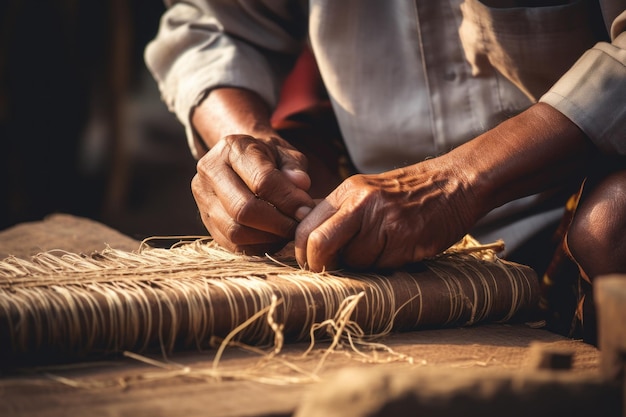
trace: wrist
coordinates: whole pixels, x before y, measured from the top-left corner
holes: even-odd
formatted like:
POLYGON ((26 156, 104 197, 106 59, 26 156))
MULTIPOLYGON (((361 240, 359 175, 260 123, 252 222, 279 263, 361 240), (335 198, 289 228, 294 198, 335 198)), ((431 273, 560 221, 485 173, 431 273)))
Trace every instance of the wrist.
POLYGON ((521 114, 506 121, 489 131, 452 151, 447 155, 461 171, 469 189, 479 205, 483 214, 509 201, 559 186, 576 177, 581 177, 585 167, 591 156, 594 148, 590 141, 577 126, 557 110, 546 104, 541 103, 533 106, 521 114))
POLYGON ((256 138, 268 140, 279 135, 272 127, 270 121, 270 110, 266 103, 255 93, 249 90, 234 88, 220 88, 210 92, 207 96, 194 110, 191 116, 191 124, 208 148, 212 148, 219 140, 228 135, 241 134, 248 135, 256 138))

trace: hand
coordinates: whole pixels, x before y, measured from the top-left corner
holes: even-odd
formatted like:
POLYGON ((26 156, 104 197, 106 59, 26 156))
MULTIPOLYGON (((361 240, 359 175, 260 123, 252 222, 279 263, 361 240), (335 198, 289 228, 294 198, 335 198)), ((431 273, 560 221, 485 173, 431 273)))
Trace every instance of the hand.
POLYGON ((196 174, 192 181, 192 190, 204 224, 214 239, 222 246, 232 251, 253 254, 276 251, 293 238, 298 221, 306 215, 315 204, 307 192, 311 182, 306 171, 306 158, 288 143, 277 136, 258 138, 246 135, 228 135, 221 140, 199 160, 196 174))
POLYGON ((357 268, 389 268, 398 267, 436 254, 446 249, 467 233, 477 220, 494 208, 514 199, 562 185, 579 176, 595 153, 595 148, 583 132, 569 119, 548 104, 538 103, 489 131, 441 156, 412 166, 377 175, 364 175, 351 177, 339 186, 302 221, 296 231, 295 245, 297 261, 315 271, 333 268, 344 265, 357 268))
POLYGON ((299 263, 314 271, 328 270, 344 266, 360 269, 371 268, 395 268, 435 255, 448 248, 462 237, 480 216, 482 210, 475 202, 468 181, 460 171, 444 167, 434 159, 406 168, 399 169, 376 175, 358 175, 348 178, 310 213, 298 226, 295 240, 296 256, 299 263))

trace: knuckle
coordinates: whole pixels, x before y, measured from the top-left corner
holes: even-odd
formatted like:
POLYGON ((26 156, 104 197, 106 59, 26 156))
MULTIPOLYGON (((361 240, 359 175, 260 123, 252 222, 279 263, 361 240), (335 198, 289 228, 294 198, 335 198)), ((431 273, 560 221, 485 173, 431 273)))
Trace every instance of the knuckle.
POLYGON ((206 162, 209 158, 209 153, 207 153, 201 158, 196 162, 196 171, 199 173, 204 172, 209 166, 210 165, 206 162))
POLYGON ((316 230, 311 231, 308 237, 307 242, 307 247, 311 249, 315 253, 319 253, 321 248, 326 247, 326 244, 329 240, 328 236, 323 230, 319 229, 314 229, 316 230))
POLYGON ((344 193, 349 193, 355 195, 359 195, 363 196, 369 194, 372 190, 376 188, 371 186, 367 181, 366 176, 360 174, 358 175, 354 175, 348 178, 342 183, 341 188, 344 193))
POLYGON ((191 188, 192 192, 195 196, 199 195, 201 188, 202 190, 201 181, 197 173, 192 179, 191 182, 191 188))
POLYGON ((362 210, 377 202, 380 196, 380 189, 378 188, 366 185, 361 176, 355 176, 347 178, 330 196, 335 200, 336 204, 340 204, 349 208, 354 211, 362 210))
POLYGON ((243 233, 243 229, 242 225, 234 221, 228 224, 225 229, 223 234, 228 241, 235 245, 240 245, 238 244, 242 242, 241 238, 243 233))
POLYGON ((196 166, 197 175, 208 178, 210 177, 210 173, 218 164, 215 156, 216 154, 211 150, 201 158, 197 161, 196 166))
POLYGON ((277 189, 278 177, 280 175, 280 171, 277 169, 272 169, 270 170, 262 170, 257 172, 253 177, 251 183, 251 191, 262 198, 266 198, 271 195, 273 195, 277 189))
POLYGON ((191 181, 191 187, 192 194, 197 204, 200 208, 205 207, 211 207, 213 204, 215 195, 209 183, 205 182, 202 177, 196 174, 191 181))
POLYGON ((231 156, 240 157, 244 154, 261 150, 261 143, 250 136, 237 134, 225 136, 220 143, 222 147, 221 151, 231 156))
POLYGON ((285 159, 290 160, 291 163, 298 166, 302 169, 306 170, 308 166, 308 160, 306 156, 301 152, 294 148, 287 148, 285 149, 280 149, 285 159))
POLYGON ((226 221, 228 222, 221 221, 217 222, 209 215, 211 214, 204 212, 202 218, 207 229, 217 243, 229 250, 235 252, 241 245, 244 234, 244 227, 241 225, 233 221, 226 221))
POLYGON ((229 159, 233 154, 237 155, 241 154, 242 148, 242 144, 246 142, 246 135, 229 135, 220 139, 203 157, 199 159, 197 165, 203 169, 208 170, 215 165, 217 161, 229 159))
POLYGON ((230 134, 225 136, 224 136, 221 142, 222 142, 226 145, 230 145, 239 143, 245 140, 250 138, 250 136, 242 134, 230 134))
POLYGON ((223 137, 216 143, 213 149, 218 153, 227 152, 233 148, 237 148, 239 144, 243 141, 245 136, 236 134, 232 134, 223 137))
POLYGON ((241 198, 233 203, 232 208, 232 217, 235 222, 239 224, 244 224, 248 223, 251 218, 254 214, 256 212, 255 207, 258 201, 256 198, 251 198, 247 199, 241 198))
POLYGON ((339 188, 343 191, 347 191, 355 189, 356 187, 360 187, 360 185, 362 182, 360 178, 362 176, 359 174, 348 177, 342 183, 339 188))

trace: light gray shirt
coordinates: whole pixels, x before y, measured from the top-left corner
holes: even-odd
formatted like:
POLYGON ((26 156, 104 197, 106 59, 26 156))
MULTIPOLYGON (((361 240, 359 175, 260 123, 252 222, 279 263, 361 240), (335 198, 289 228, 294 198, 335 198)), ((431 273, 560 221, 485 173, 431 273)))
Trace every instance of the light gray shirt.
MULTIPOLYGON (((446 151, 488 129, 508 115, 516 113, 541 97, 571 118, 603 149, 625 152, 626 142, 619 133, 625 131, 626 45, 624 1, 601 1, 606 22, 612 22, 619 12, 623 15, 613 23, 612 43, 604 42, 594 46, 597 37, 590 28, 586 2, 578 0, 560 6, 524 8, 489 7, 478 0, 431 1, 427 0, 313 0, 309 2, 268 0, 193 0, 184 2, 168 1, 170 7, 163 17, 159 35, 146 49, 146 62, 157 80, 164 100, 186 127, 193 151, 194 145, 189 113, 207 91, 218 86, 237 86, 257 91, 272 107, 276 103, 281 83, 290 62, 285 56, 297 54, 305 38, 309 39, 340 124, 343 135, 356 167, 363 172, 377 172, 412 163, 446 151), (582 54, 581 59, 552 89, 548 90, 582 54)), ((512 3, 492 0, 489 5, 512 3)))
MULTIPOLYGON (((164 100, 186 128, 191 150, 198 156, 189 115, 210 90, 224 85, 255 90, 271 107, 277 104, 281 83, 304 42, 310 42, 352 160, 362 173, 375 173, 411 164, 447 151, 489 129, 539 100, 549 103, 573 120, 604 152, 626 152, 626 0, 558 1, 561 5, 546 7, 511 7, 514 0, 308 0, 187 0, 183 2, 170 0, 157 37, 146 47, 146 63, 158 82, 164 100), (611 38, 601 39, 610 30, 611 38)), ((529 207, 518 202, 515 211, 529 207)))

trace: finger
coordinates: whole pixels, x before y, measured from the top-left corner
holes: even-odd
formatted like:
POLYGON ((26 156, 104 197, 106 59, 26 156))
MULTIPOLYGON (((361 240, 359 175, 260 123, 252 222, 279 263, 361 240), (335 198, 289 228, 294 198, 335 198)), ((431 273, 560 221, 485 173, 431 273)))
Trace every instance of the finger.
POLYGON ((308 163, 305 156, 294 148, 286 148, 281 147, 279 150, 279 159, 278 164, 280 169, 295 186, 305 191, 309 191, 311 184, 311 179, 307 172, 308 168, 308 163))
POLYGON ((212 189, 203 187, 199 175, 196 175, 192 181, 192 191, 201 215, 202 220, 208 230, 214 234, 219 231, 218 243, 230 248, 234 245, 239 246, 244 245, 261 244, 267 242, 273 242, 285 240, 285 238, 271 233, 240 224, 232 219, 222 205, 220 200, 216 196, 212 189))
POLYGON ((195 194, 203 195, 208 190, 212 190, 216 198, 220 201, 221 205, 231 219, 239 224, 264 231, 285 238, 292 239, 297 223, 293 218, 282 213, 274 206, 254 195, 236 173, 226 165, 219 168, 212 166, 208 168, 204 166, 207 162, 200 161, 198 169, 200 179, 196 185, 195 194))
POLYGON ((359 216, 347 210, 338 210, 325 200, 324 200, 302 221, 296 230, 295 246, 296 250, 296 258, 301 266, 306 267, 313 271, 319 272, 336 268, 339 263, 339 255, 342 249, 360 230, 360 221, 359 216))
POLYGON ((288 180, 292 182, 296 187, 305 191, 309 190, 311 186, 311 181, 310 177, 307 172, 300 169, 294 169, 283 167, 281 170, 288 180))
POLYGON ((239 166, 234 166, 235 173, 238 173, 251 191, 262 200, 266 201, 273 205, 276 209, 285 215, 292 218, 296 219, 296 212, 303 207, 314 207, 314 202, 307 192, 302 189, 297 187, 291 180, 303 182, 302 178, 296 179, 294 178, 303 176, 293 172, 287 175, 283 172, 275 168, 260 170, 253 175, 245 171, 247 167, 243 169, 239 166))
POLYGON ((310 178, 305 172, 306 164, 298 161, 293 157, 282 154, 275 159, 268 155, 269 151, 265 149, 265 145, 246 141, 229 155, 229 161, 233 170, 241 179, 250 191, 261 199, 271 203, 278 211, 294 219, 298 209, 302 207, 314 207, 314 202, 306 191, 310 186, 310 178))
POLYGON ((201 214, 204 223, 209 226, 212 235, 218 233, 220 237, 229 242, 233 245, 238 246, 259 245, 287 241, 284 237, 278 236, 264 231, 239 224, 232 220, 221 207, 212 208, 211 212, 205 212, 201 214))
POLYGON ((323 200, 318 202, 317 206, 300 223, 297 228, 295 233, 294 246, 296 259, 301 267, 308 267, 307 258, 307 248, 310 235, 312 231, 336 212, 336 210, 325 200, 323 200))
POLYGON ((274 235, 267 234, 261 235, 257 234, 259 230, 251 229, 245 233, 242 230, 242 236, 246 237, 243 239, 236 239, 236 243, 225 236, 219 228, 212 228, 210 233, 213 239, 221 246, 232 252, 248 255, 262 255, 268 253, 275 253, 284 247, 288 242, 288 240, 274 235))
POLYGON ((235 223, 220 206, 217 197, 212 200, 217 203, 209 210, 212 214, 206 211, 201 211, 201 217, 203 222, 213 239, 221 246, 235 253, 242 253, 250 255, 260 255, 266 253, 273 253, 281 249, 288 241, 288 239, 235 223))
POLYGON ((362 227, 357 234, 346 244, 341 253, 341 257, 340 262, 344 265, 354 269, 368 269, 374 266, 378 266, 378 262, 385 257, 385 249, 387 245, 386 236, 380 236, 380 228, 376 227, 370 227, 365 230, 362 227))
MULTIPOLYGON (((413 248, 412 244, 392 246, 389 242, 389 236, 384 235, 376 239, 374 236, 356 236, 343 250, 341 260, 345 265, 355 269, 392 269, 402 267, 408 263, 415 262, 412 252, 413 248)), ((394 239, 401 239, 401 236, 393 236, 394 239)))

